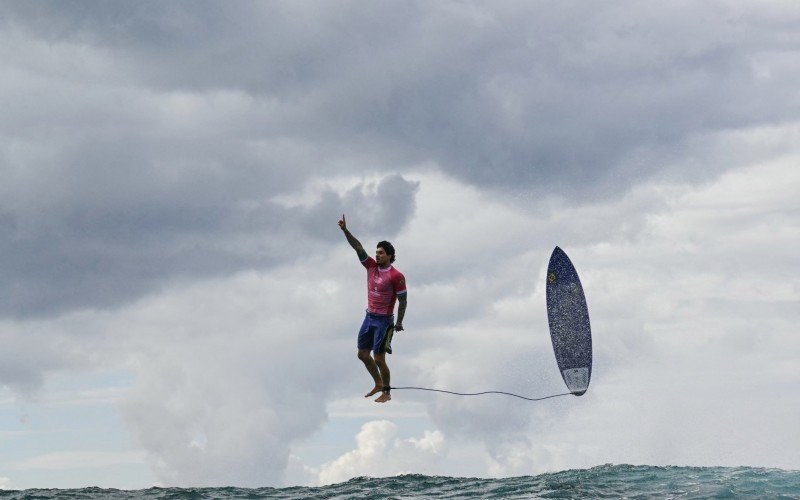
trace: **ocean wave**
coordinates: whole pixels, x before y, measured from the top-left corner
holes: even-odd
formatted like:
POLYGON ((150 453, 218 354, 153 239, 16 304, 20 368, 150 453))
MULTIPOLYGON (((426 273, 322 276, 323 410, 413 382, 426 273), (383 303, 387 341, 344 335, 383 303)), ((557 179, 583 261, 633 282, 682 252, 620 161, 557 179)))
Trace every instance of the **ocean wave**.
POLYGON ((342 483, 320 487, 259 488, 154 488, 132 491, 94 488, 72 489, 35 489, 20 491, 0 491, 0 499, 18 500, 83 499, 153 499, 186 500, 213 499, 335 499, 358 498, 366 499, 483 498, 684 498, 692 499, 709 498, 755 498, 800 499, 800 471, 743 467, 700 467, 613 465, 608 464, 594 468, 498 479, 449 477, 412 474, 381 478, 358 477, 342 483))

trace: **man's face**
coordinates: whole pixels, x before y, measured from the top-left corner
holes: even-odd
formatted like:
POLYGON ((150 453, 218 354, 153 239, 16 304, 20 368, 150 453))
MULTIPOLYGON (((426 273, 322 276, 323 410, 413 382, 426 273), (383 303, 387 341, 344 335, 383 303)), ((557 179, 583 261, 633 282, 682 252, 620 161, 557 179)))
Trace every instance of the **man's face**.
POLYGON ((375 259, 377 264, 380 266, 385 266, 389 265, 389 256, 381 246, 376 249, 376 255, 375 259))

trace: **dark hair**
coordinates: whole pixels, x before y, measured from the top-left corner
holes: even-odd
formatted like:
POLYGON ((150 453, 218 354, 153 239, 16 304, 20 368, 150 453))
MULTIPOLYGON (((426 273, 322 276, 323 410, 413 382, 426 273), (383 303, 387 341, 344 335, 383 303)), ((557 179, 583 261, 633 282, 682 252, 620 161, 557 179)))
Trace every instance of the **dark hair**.
POLYGON ((377 244, 376 248, 383 248, 386 253, 390 256, 390 263, 393 263, 395 260, 395 250, 393 246, 390 242, 386 241, 382 241, 377 244))

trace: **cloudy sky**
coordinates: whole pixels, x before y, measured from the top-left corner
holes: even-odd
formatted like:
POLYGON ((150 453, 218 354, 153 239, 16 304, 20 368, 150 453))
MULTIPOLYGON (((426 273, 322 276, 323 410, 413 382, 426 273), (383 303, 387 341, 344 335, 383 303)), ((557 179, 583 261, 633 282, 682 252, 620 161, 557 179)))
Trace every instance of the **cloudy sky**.
POLYGON ((800 6, 795 2, 359 2, 1 1, 0 34, 0 488, 315 485, 408 472, 457 476, 505 477, 614 463, 800 468, 800 257, 800 6), (372 383, 356 356, 355 337, 363 315, 365 274, 336 224, 342 212, 367 249, 390 238, 409 286, 408 313, 390 360, 394 383, 468 391, 496 389, 535 396, 564 392, 547 333, 543 275, 555 245, 569 253, 583 280, 592 322, 595 355, 592 385, 586 395, 532 403, 500 396, 466 398, 398 390, 387 406, 361 398, 372 383))

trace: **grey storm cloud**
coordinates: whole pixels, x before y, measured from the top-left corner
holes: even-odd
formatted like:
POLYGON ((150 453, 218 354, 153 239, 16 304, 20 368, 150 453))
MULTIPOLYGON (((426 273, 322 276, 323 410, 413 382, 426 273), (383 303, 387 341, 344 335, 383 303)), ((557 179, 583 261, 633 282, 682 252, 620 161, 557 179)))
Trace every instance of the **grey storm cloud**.
POLYGON ((2 315, 27 316, 82 307, 108 307, 140 296, 167 279, 218 274, 285 263, 305 241, 334 242, 324 228, 350 206, 365 210, 366 231, 380 227, 390 238, 411 216, 415 186, 401 176, 410 168, 431 161, 449 175, 484 188, 565 195, 577 201, 587 196, 610 196, 669 166, 696 137, 725 130, 783 122, 798 115, 798 99, 792 83, 800 73, 798 63, 783 57, 799 43, 794 27, 800 14, 795 7, 623 2, 599 6, 582 3, 503 2, 490 4, 412 2, 399 9, 388 3, 338 2, 227 3, 215 2, 4 2, 0 33, 15 52, 8 57, 0 141, 0 229, 2 315), (387 176, 367 201, 360 187, 344 195, 326 191, 315 206, 285 207, 270 202, 271 197, 299 191, 313 179, 378 172, 387 176))
MULTIPOLYGON (((611 452, 654 433, 638 412, 657 389, 676 388, 665 404, 685 401, 677 388, 698 386, 693 362, 705 363, 705 350, 685 353, 700 317, 709 342, 729 334, 754 354, 732 349, 704 368, 711 381, 703 390, 732 387, 728 414, 736 416, 747 384, 730 384, 720 366, 749 369, 777 394, 792 384, 791 350, 765 335, 757 341, 789 354, 757 350, 744 324, 790 336, 791 282, 775 293, 777 306, 744 305, 761 276, 785 275, 789 253, 748 278, 743 260, 771 248, 735 228, 761 228, 754 235, 783 235, 776 249, 793 249, 788 194, 746 218, 739 209, 744 189, 713 203, 725 217, 702 219, 713 192, 705 192, 678 217, 665 217, 687 200, 668 200, 669 185, 636 191, 664 177, 689 190, 696 181, 794 149, 752 131, 797 124, 800 71, 800 9, 794 3, 684 2, 413 2, 0 1, 0 255, 0 383, 23 395, 41 388, 50 373, 93 368, 131 371, 138 378, 119 411, 165 484, 278 484, 293 448, 325 425, 327 403, 369 380, 355 357, 336 354, 352 348, 363 307, 363 272, 335 224, 342 212, 364 246, 403 234, 397 253, 412 292, 408 341, 399 338, 395 382, 467 391, 493 388, 538 397, 564 390, 551 354, 543 305, 530 285, 554 244, 567 245, 587 287, 597 342, 594 389, 575 406, 564 397, 533 408, 507 400, 434 400, 427 394, 404 393, 403 398, 427 404, 431 420, 454 440, 481 441, 497 462, 531 449, 530 430, 550 437, 562 423, 602 450, 591 457, 634 461, 642 455, 611 452), (716 303, 716 289, 732 289, 732 299, 716 303), (686 297, 705 278, 715 287, 686 297), (787 370, 781 386, 767 383, 778 370, 787 370), (644 421, 636 434, 626 424, 644 421)), ((751 420, 766 434, 786 425, 751 420)), ((748 187, 769 174, 755 173, 740 182, 748 187)), ((698 402, 695 415, 714 415, 698 402)), ((721 428, 711 421, 696 432, 721 428)))
POLYGON ((317 241, 341 243, 336 221, 340 214, 347 211, 363 214, 366 231, 382 231, 386 238, 399 231, 413 213, 416 184, 397 175, 384 178, 365 193, 358 185, 342 197, 328 190, 318 203, 303 208, 283 207, 268 200, 246 209, 182 191, 156 194, 157 185, 142 188, 139 195, 150 198, 147 203, 94 207, 92 198, 71 204, 59 213, 47 213, 48 225, 32 231, 11 216, 4 217, 0 245, 4 258, 0 264, 0 282, 7 293, 0 313, 15 316, 27 316, 79 307, 110 307, 138 297, 171 278, 213 276, 251 268, 268 268, 291 260, 304 253, 303 245, 317 241))
POLYGON ((125 74, 136 82, 158 90, 206 91, 232 88, 282 103, 280 132, 333 147, 338 143, 381 149, 384 158, 406 163, 432 159, 453 175, 470 182, 499 187, 557 187, 565 191, 612 191, 629 186, 631 180, 619 175, 632 162, 643 175, 665 167, 667 151, 679 150, 692 135, 784 121, 797 115, 798 100, 787 76, 798 76, 798 65, 783 59, 786 51, 796 49, 798 8, 774 6, 754 8, 722 2, 702 4, 618 2, 601 6, 575 2, 501 2, 485 6, 458 2, 413 2, 398 10, 388 3, 338 2, 294 2, 259 4, 116 2, 12 3, 9 21, 50 42, 80 43, 111 52, 123 61, 125 74))
POLYGON ((42 367, 61 367, 65 364, 60 360, 58 350, 46 344, 43 350, 40 336, 33 335, 29 332, 19 333, 0 330, 0 338, 4 345, 14 347, 4 349, 0 354, 0 380, 2 384, 10 387, 21 394, 29 394, 40 388, 43 382, 44 376, 42 372, 42 367))

